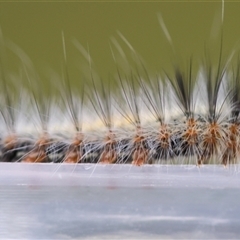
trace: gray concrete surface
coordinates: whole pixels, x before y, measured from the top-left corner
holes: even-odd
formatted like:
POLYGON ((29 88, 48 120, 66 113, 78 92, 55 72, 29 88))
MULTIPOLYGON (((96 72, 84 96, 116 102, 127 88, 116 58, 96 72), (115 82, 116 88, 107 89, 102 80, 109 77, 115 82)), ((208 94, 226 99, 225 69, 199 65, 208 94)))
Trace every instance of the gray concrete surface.
POLYGON ((71 165, 29 164, 6 164, 0 164, 0 239, 238 239, 240 235, 240 187, 239 166, 235 166, 225 169, 221 166, 205 166, 200 168, 193 166, 162 166, 156 165, 140 167, 133 167, 129 165, 81 165, 75 166, 71 165))

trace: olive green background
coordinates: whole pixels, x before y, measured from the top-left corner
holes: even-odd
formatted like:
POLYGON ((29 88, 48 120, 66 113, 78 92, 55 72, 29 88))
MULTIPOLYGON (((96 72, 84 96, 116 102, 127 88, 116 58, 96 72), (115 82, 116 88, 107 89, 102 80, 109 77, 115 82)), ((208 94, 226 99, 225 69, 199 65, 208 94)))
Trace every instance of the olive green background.
MULTIPOLYGON (((81 72, 84 67, 88 66, 88 62, 73 44, 73 39, 77 39, 89 51, 94 63, 94 68, 103 79, 110 77, 116 70, 111 51, 110 45, 117 56, 118 53, 111 39, 115 39, 123 49, 130 62, 132 58, 130 50, 119 35, 118 30, 128 40, 137 52, 143 59, 148 70, 153 73, 158 71, 171 69, 175 56, 171 47, 158 21, 158 17, 160 13, 171 36, 174 48, 184 62, 192 55, 195 62, 200 62, 204 52, 204 45, 206 44, 217 60, 220 38, 222 1, 120 1, 82 1, 70 2, 62 1, 14 2, 8 1, 0 3, 0 23, 5 40, 9 39, 18 45, 31 59, 41 77, 47 80, 50 68, 61 75, 63 67, 62 31, 64 31, 70 76, 72 81, 76 81, 81 76, 81 72)), ((239 47, 240 33, 240 1, 225 1, 224 8, 223 39, 223 49, 225 54, 239 47)), ((9 51, 7 68, 11 71, 17 71, 20 60, 9 51)))

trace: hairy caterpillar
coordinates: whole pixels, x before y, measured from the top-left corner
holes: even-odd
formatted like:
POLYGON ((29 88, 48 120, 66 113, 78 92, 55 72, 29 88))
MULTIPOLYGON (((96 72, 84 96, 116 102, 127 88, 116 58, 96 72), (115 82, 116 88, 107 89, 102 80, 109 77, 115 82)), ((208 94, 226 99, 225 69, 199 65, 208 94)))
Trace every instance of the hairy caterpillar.
MULTIPOLYGON (((35 140, 31 137, 26 138, 15 130, 15 106, 11 95, 8 90, 2 93, 3 103, 1 107, 2 118, 9 130, 7 134, 2 137, 2 161, 41 162, 64 162, 69 163, 96 162, 108 164, 113 163, 123 163, 130 162, 135 165, 168 161, 178 162, 178 158, 193 159, 197 165, 214 161, 226 165, 230 163, 237 163, 239 156, 239 83, 239 74, 234 72, 231 76, 227 71, 228 64, 224 64, 222 69, 218 69, 218 75, 214 75, 208 68, 203 70, 204 75, 192 76, 190 64, 188 71, 176 69, 173 78, 167 75, 163 80, 158 77, 154 79, 150 78, 146 80, 143 76, 133 75, 125 79, 119 74, 117 81, 119 85, 116 91, 119 95, 112 96, 111 89, 101 81, 99 88, 92 78, 93 88, 81 89, 78 94, 72 91, 69 80, 65 79, 65 94, 61 96, 55 104, 51 106, 53 99, 49 98, 47 102, 43 102, 36 95, 25 92, 24 99, 29 101, 29 110, 38 113, 42 128, 39 138, 35 140), (48 124, 50 117, 50 111, 61 113, 60 117, 68 114, 75 130, 75 136, 72 141, 68 136, 52 134, 48 124), (95 126, 95 130, 85 130, 84 115, 87 111, 95 112, 95 117, 87 124, 95 126), (199 92, 207 91, 207 105, 203 106, 202 96, 193 95, 200 86, 199 92), (172 101, 171 110, 166 108, 168 100, 172 101), (60 110, 60 100, 64 102, 64 108, 60 110), (219 97, 221 90, 225 90, 225 95, 219 97), (121 123, 119 127, 115 125, 115 120, 121 123), (196 112, 202 108, 206 112, 196 112), (174 115, 175 111, 183 114, 174 115), (21 150, 23 156, 18 156, 21 150), (100 119, 100 125, 96 117, 100 119), (127 121, 130 124, 122 124, 127 121), (55 155, 54 160, 50 157, 55 155)), ((61 127, 57 133, 61 133, 61 127)))

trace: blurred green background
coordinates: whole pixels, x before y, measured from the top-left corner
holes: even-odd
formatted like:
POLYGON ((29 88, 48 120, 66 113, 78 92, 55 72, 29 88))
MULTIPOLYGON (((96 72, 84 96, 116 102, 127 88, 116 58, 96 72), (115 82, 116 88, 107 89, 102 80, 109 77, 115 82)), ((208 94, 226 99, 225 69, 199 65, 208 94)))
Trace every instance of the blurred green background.
MULTIPOLYGON (((73 43, 73 39, 77 39, 84 47, 89 49, 96 70, 103 79, 107 78, 116 71, 110 47, 111 44, 117 54, 111 39, 116 39, 130 60, 131 52, 119 35, 117 31, 120 31, 144 60, 147 68, 153 73, 162 69, 171 69, 174 56, 172 49, 158 21, 158 17, 160 13, 171 36, 174 48, 183 59, 188 59, 191 54, 198 61, 203 56, 204 44, 209 43, 210 48, 217 57, 219 41, 219 31, 221 23, 222 1, 139 1, 115 1, 53 2, 12 2, 0 2, 0 23, 4 37, 14 42, 29 56, 41 77, 46 80, 50 69, 61 74, 63 66, 62 34, 64 30, 71 81, 76 81, 81 75, 79 70, 87 66, 87 61, 76 48, 73 43)), ((224 22, 223 26, 224 44, 224 52, 228 53, 232 48, 239 47, 240 33, 240 2, 235 1, 225 1, 224 8, 224 22)), ((20 61, 9 51, 7 68, 11 71, 16 71, 20 61)))

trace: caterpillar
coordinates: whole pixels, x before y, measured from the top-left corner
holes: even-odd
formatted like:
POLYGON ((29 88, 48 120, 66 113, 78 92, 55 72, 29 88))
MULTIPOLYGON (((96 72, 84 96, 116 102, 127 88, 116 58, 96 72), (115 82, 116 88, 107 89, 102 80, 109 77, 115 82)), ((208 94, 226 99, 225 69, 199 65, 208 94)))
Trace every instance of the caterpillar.
MULTIPOLYGON (((8 162, 33 162, 96 163, 110 164, 117 163, 131 163, 138 166, 151 163, 182 163, 182 161, 193 161, 198 165, 210 163, 220 163, 226 166, 230 163, 237 163, 240 155, 239 141, 240 137, 239 130, 239 105, 240 99, 239 91, 240 87, 239 68, 233 73, 228 72, 228 63, 224 64, 214 74, 213 68, 209 65, 201 69, 197 75, 193 76, 190 63, 187 70, 176 68, 173 77, 167 74, 163 79, 158 76, 153 78, 132 74, 123 78, 119 72, 117 80, 118 87, 114 90, 115 96, 108 83, 98 82, 92 77, 92 87, 87 89, 83 87, 77 89, 78 93, 73 90, 68 78, 63 79, 63 91, 59 94, 59 98, 55 100, 52 96, 43 101, 41 97, 42 93, 34 90, 30 92, 25 89, 19 91, 25 94, 17 94, 19 102, 21 97, 29 107, 28 112, 37 115, 41 124, 39 137, 25 136, 18 133, 16 127, 17 112, 15 98, 11 93, 7 81, 2 81, 4 91, 1 92, 2 102, 1 106, 2 130, 5 126, 7 130, 1 139, 1 161, 8 162), (61 123, 58 132, 52 133, 49 128, 50 114, 60 113, 60 118, 67 115, 72 125, 72 139, 61 131, 61 123), (84 114, 92 116, 90 122, 84 122, 84 114), (201 99, 200 93, 206 94, 208 99, 201 99), (203 105, 205 100, 207 100, 207 104, 203 105)), ((19 90, 20 86, 14 85, 19 90)))

